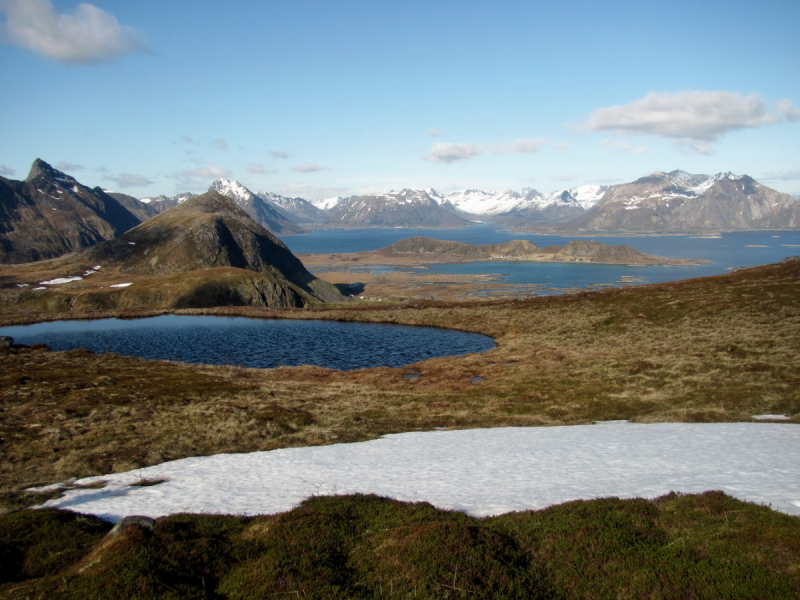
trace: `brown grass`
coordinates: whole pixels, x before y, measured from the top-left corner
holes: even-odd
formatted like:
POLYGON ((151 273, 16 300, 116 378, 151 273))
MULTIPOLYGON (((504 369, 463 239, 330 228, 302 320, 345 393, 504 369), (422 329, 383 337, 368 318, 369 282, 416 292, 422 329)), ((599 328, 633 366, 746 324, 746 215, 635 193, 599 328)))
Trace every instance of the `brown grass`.
MULTIPOLYGON (((21 488, 77 477, 131 469, 187 456, 366 440, 388 433, 422 429, 579 424, 611 419, 700 422, 749 420, 757 413, 787 413, 800 423, 800 260, 705 279, 518 301, 472 302, 424 302, 386 306, 345 305, 301 310, 245 308, 176 311, 185 314, 221 314, 271 318, 329 319, 447 327, 485 333, 496 338, 498 347, 488 353, 428 360, 403 369, 378 368, 344 373, 310 366, 268 370, 188 365, 74 351, 57 354, 40 349, 12 349, 0 354, 0 493, 7 509, 28 501, 21 488)), ((46 314, 0 316, 6 322, 48 318, 46 314)), ((112 313, 81 314, 94 318, 112 313)))

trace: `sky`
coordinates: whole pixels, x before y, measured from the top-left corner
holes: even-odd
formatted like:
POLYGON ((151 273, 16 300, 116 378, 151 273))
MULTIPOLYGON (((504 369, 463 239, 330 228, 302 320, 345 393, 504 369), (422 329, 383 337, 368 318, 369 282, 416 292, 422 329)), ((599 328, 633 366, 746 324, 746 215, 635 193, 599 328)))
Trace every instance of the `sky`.
POLYGON ((312 200, 395 189, 432 187, 444 193, 462 189, 536 189, 544 193, 580 185, 628 182, 657 170, 747 174, 780 191, 800 195, 800 3, 795 0, 590 1, 356 0, 295 0, 291 2, 114 0, 79 3, 69 0, 0 0, 0 176, 23 180, 38 157, 85 183, 141 197, 205 191, 216 177, 236 179, 249 188, 312 200))

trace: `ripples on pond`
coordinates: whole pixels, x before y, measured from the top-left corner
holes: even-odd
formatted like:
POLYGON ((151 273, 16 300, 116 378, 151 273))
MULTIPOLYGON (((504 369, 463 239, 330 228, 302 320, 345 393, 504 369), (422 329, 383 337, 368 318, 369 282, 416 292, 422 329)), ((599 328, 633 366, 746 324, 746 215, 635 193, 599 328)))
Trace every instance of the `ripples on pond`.
POLYGON ((495 346, 492 339, 483 335, 450 330, 410 326, 323 321, 277 320, 167 315, 153 318, 131 320, 61 321, 25 326, 0 328, 0 335, 12 336, 18 344, 44 343, 56 351, 85 348, 95 352, 110 352, 156 360, 175 360, 189 363, 238 365, 259 368, 308 364, 342 370, 349 370, 381 366, 398 367, 430 358, 488 351, 495 346))

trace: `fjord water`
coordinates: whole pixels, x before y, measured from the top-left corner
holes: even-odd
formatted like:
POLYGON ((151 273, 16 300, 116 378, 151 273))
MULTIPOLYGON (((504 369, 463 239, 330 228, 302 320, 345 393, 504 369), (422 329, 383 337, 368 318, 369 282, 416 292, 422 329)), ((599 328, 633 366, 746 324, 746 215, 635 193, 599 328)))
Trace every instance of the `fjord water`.
POLYGON ((495 346, 493 340, 487 336, 459 331, 422 327, 325 321, 265 320, 231 317, 165 315, 153 318, 128 320, 108 319, 88 321, 63 321, 0 328, 0 335, 12 336, 17 344, 45 343, 53 350, 57 351, 85 348, 95 352, 110 352, 156 360, 170 360, 202 364, 227 364, 258 368, 268 368, 308 364, 341 370, 350 370, 380 366, 399 367, 429 358, 487 351, 495 346))
POLYGON ((314 253, 345 253, 375 250, 409 237, 423 236, 472 244, 495 244, 517 239, 528 240, 540 247, 565 244, 574 239, 593 240, 609 245, 629 245, 646 254, 682 259, 706 259, 710 264, 693 266, 665 267, 565 263, 489 262, 430 265, 430 272, 448 274, 497 274, 499 282, 514 284, 537 284, 542 287, 532 293, 548 293, 560 289, 581 288, 594 285, 619 284, 621 278, 635 278, 629 283, 653 283, 720 274, 736 268, 774 263, 790 256, 800 255, 800 231, 759 231, 723 233, 715 236, 686 234, 681 235, 614 236, 606 235, 571 237, 551 235, 516 234, 497 230, 489 224, 453 230, 395 229, 322 230, 300 235, 287 236, 282 239, 295 254, 314 253))

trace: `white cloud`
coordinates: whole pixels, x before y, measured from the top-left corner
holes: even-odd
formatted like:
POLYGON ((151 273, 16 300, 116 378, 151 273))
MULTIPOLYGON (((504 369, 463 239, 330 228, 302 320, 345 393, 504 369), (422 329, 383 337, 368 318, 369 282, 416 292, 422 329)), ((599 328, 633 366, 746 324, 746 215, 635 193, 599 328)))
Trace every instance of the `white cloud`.
POLYGON ((2 28, 8 39, 12 42, 47 58, 70 64, 103 62, 133 51, 147 50, 147 45, 144 35, 132 27, 121 25, 113 15, 91 4, 80 3, 72 14, 59 14, 50 0, 0 0, 0 10, 7 16, 2 28))
POLYGON ((494 151, 496 154, 517 153, 533 153, 538 152, 545 143, 544 139, 538 138, 534 139, 530 138, 518 139, 508 142, 498 144, 494 146, 494 151))
POLYGON ((66 161, 60 161, 56 166, 57 169, 64 172, 69 171, 74 171, 81 170, 84 168, 82 165, 73 163, 66 161))
POLYGON ((329 169, 328 168, 316 164, 310 163, 304 163, 291 168, 292 171, 304 173, 309 173, 316 172, 329 169))
POLYGON ((269 151, 270 154, 273 158, 284 159, 284 160, 289 158, 288 154, 284 151, 276 151, 273 150, 269 151))
POLYGON ((641 154, 647 151, 649 148, 642 146, 635 146, 624 140, 618 140, 604 139, 601 145, 605 148, 619 150, 626 154, 632 155, 641 154))
POLYGON ((425 158, 431 162, 450 164, 457 161, 470 160, 480 155, 482 150, 480 145, 469 143, 443 143, 437 142, 432 145, 429 155, 425 158))
POLYGON ((304 182, 298 182, 285 185, 275 192, 288 197, 300 197, 308 200, 312 200, 337 197, 338 196, 347 197, 354 193, 349 188, 337 187, 321 187, 304 182))
POLYGON ((208 165, 194 169, 181 171, 167 176, 176 180, 176 191, 180 192, 189 191, 194 191, 208 186, 208 181, 220 178, 230 178, 232 174, 231 170, 215 165, 208 165))
POLYGON ((625 105, 607 107, 596 109, 581 128, 590 131, 608 131, 621 135, 645 134, 670 139, 678 145, 700 153, 710 153, 712 149, 709 144, 718 140, 726 133, 739 129, 756 128, 788 121, 800 120, 800 112, 794 106, 791 100, 780 100, 777 104, 778 113, 770 112, 767 103, 759 96, 755 94, 744 96, 738 93, 723 91, 683 91, 676 93, 663 93, 651 92, 641 99, 625 105))
POLYGON ((558 174, 551 177, 552 180, 565 182, 569 181, 573 181, 578 178, 578 175, 566 173, 558 174))
POLYGON ((424 159, 436 163, 450 163, 461 161, 471 160, 490 150, 496 154, 519 153, 533 153, 539 151, 547 141, 540 138, 520 138, 507 142, 492 144, 483 143, 479 144, 462 142, 455 143, 445 142, 437 142, 433 144, 429 153, 424 159))
POLYGON ((795 107, 792 101, 793 100, 785 99, 777 101, 776 106, 779 112, 786 120, 794 122, 800 120, 800 110, 795 107))
POLYGON ((228 177, 233 173, 229 170, 215 165, 209 165, 192 170, 182 171, 180 175, 187 178, 224 178, 228 177))
POLYGON ((443 132, 439 130, 435 129, 429 129, 427 133, 428 137, 429 136, 435 137, 443 134, 443 132))
POLYGON ((155 183, 141 175, 135 174, 122 173, 116 176, 107 176, 106 179, 113 181, 121 188, 138 187, 144 187, 155 183))
POLYGON ((12 168, 9 167, 5 165, 0 165, 0 175, 9 177, 15 175, 16 171, 12 168))
POLYGON ((226 140, 221 138, 218 138, 211 141, 210 144, 216 148, 220 150, 227 151, 228 147, 226 140))
POLYGON ((263 165, 259 164, 250 164, 245 167, 245 171, 249 173, 265 173, 265 169, 263 165))
POLYGON ((768 172, 759 177, 759 180, 764 181, 800 181, 800 170, 792 170, 790 171, 772 172, 768 172))
POLYGON ((197 144, 192 137, 187 134, 182 136, 179 139, 180 141, 185 143, 195 145, 197 144))

